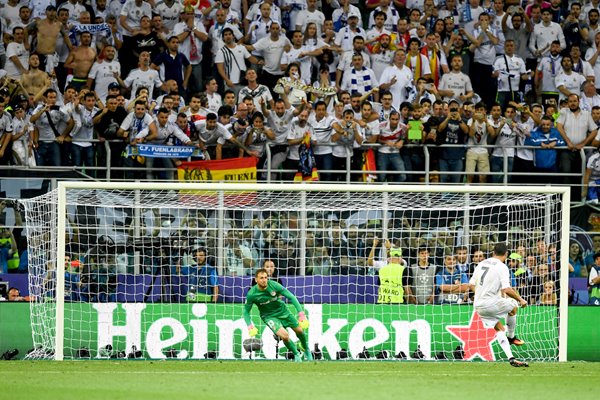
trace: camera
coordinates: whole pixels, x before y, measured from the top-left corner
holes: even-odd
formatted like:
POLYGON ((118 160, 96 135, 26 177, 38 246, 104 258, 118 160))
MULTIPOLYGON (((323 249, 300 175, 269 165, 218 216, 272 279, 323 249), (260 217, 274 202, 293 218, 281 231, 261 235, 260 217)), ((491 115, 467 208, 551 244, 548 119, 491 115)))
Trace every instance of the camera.
POLYGON ((50 106, 50 110, 59 110, 60 108, 60 106, 56 105, 52 105, 54 106, 50 106))
POLYGON ((0 360, 14 360, 19 353, 18 349, 12 349, 7 351, 0 356, 0 360))
POLYGON ((450 108, 449 111, 453 113, 456 112, 458 112, 458 108, 450 108))

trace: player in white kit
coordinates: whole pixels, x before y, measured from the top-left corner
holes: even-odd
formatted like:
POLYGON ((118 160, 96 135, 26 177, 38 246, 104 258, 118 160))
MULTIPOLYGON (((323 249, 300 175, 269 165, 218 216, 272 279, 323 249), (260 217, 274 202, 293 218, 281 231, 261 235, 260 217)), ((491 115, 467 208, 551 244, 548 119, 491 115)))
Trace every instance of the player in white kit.
POLYGON ((508 249, 505 243, 497 243, 493 250, 493 256, 479 263, 476 268, 470 281, 471 289, 475 291, 474 307, 486 328, 494 327, 497 340, 509 360, 510 364, 515 367, 528 367, 528 363, 514 359, 510 346, 511 344, 520 346, 525 343, 514 335, 516 320, 516 314, 518 307, 526 307, 527 303, 510 285, 510 277, 509 270, 505 262, 508 255, 508 249), (502 323, 502 319, 506 320, 507 333, 502 323))

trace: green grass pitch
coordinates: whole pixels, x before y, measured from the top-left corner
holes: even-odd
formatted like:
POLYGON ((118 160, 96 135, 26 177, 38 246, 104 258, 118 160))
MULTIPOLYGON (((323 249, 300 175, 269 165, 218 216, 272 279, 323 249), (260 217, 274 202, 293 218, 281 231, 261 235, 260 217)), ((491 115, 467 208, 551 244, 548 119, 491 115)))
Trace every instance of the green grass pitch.
POLYGON ((598 383, 600 379, 600 363, 532 363, 529 368, 514 369, 508 363, 464 362, 407 362, 387 361, 307 362, 299 364, 283 361, 76 361, 62 362, 40 361, 0 362, 0 399, 75 399, 80 400, 111 399, 221 399, 301 399, 306 400, 329 399, 514 399, 598 399, 598 383))

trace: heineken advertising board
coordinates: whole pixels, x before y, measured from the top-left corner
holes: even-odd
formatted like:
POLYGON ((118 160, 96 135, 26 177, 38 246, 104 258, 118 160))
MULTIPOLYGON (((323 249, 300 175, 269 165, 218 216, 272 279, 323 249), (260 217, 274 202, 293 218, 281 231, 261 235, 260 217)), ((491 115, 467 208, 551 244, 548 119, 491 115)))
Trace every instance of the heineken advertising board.
MULTIPOLYGON (((180 359, 203 359, 208 351, 215 351, 220 359, 250 358, 242 347, 243 340, 247 338, 247 328, 242 317, 242 305, 230 304, 216 305, 212 304, 80 303, 65 304, 65 357, 73 356, 80 347, 90 348, 92 357, 99 357, 99 350, 109 344, 116 350, 130 351, 133 346, 143 351, 144 357, 157 359, 165 357, 167 350, 176 349, 180 359)), ((350 358, 356 358, 366 347, 373 357, 376 352, 385 350, 394 355, 403 351, 409 358, 418 347, 426 360, 442 352, 452 359, 452 353, 459 345, 463 347, 465 359, 495 360, 505 358, 496 342, 493 329, 486 329, 471 306, 463 305, 384 305, 350 304, 339 305, 323 304, 307 304, 305 307, 310 321, 309 340, 311 347, 318 344, 326 359, 335 359, 338 351, 346 348, 350 358)), ((532 359, 554 360, 558 357, 557 307, 533 307, 519 310, 517 321, 517 332, 528 344, 515 351, 516 355, 532 359)), ((272 333, 260 319, 255 308, 252 315, 264 348, 253 357, 272 359, 276 358, 276 343, 272 333)), ((281 343, 279 358, 286 349, 281 343)))

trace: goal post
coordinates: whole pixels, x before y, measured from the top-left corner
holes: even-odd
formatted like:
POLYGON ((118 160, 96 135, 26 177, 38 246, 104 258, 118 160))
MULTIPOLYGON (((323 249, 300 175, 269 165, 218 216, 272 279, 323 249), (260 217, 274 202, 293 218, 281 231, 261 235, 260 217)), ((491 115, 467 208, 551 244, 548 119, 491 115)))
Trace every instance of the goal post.
MULTIPOLYGON (((240 343, 248 336, 241 318, 245 292, 252 283, 252 274, 268 259, 275 263, 280 280, 295 293, 315 323, 309 330, 309 344, 321 346, 326 358, 337 359, 345 350, 350 358, 402 353, 409 359, 453 359, 452 350, 458 345, 475 358, 502 359, 495 341, 470 343, 460 333, 475 326, 470 293, 441 293, 437 274, 446 272, 446 255, 455 255, 455 271, 472 272, 474 250, 482 250, 487 258, 495 242, 507 241, 512 252, 522 252, 521 268, 510 277, 521 285, 533 305, 518 313, 517 333, 530 340, 518 356, 539 361, 567 361, 569 208, 569 187, 274 184, 127 182, 61 182, 54 191, 36 199, 24 200, 29 247, 30 291, 37 298, 31 305, 32 333, 37 356, 59 360, 80 357, 87 348, 91 357, 123 356, 138 350, 146 358, 280 358, 283 353, 253 309, 253 320, 261 326, 262 350, 247 354, 240 343), (408 270, 418 263, 419 250, 426 247, 434 274, 431 304, 378 304, 378 267, 386 258, 385 240, 400 249, 408 270), (216 273, 199 277, 198 250, 202 249, 216 273), (217 280, 218 293, 200 293, 207 280, 217 280), (466 246, 468 261, 463 267, 455 253, 466 246), (526 266, 526 256, 534 257, 536 265, 526 266), (368 260, 371 248, 376 260, 368 260)), ((412 289, 423 292, 415 276, 411 276, 412 289)))

